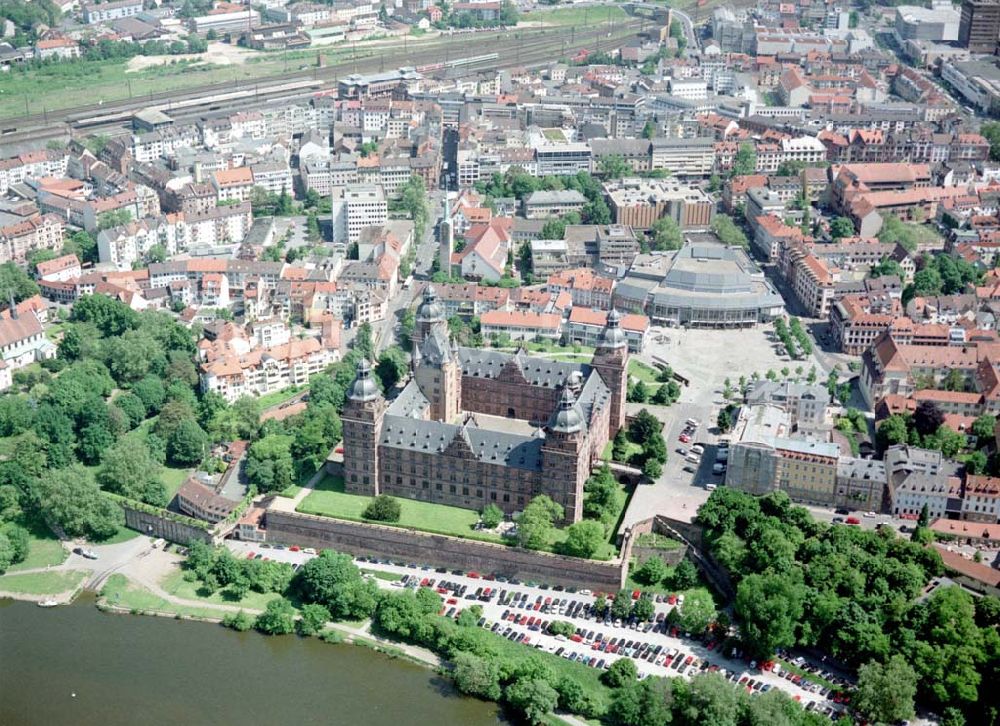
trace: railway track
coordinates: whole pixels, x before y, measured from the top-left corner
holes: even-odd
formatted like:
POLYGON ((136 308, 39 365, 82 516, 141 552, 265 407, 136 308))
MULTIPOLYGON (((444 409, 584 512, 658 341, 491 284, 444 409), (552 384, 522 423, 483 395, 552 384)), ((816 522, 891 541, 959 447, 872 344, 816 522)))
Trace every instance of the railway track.
MULTIPOLYGON (((451 60, 462 50, 472 50, 468 45, 475 43, 474 54, 478 56, 496 53, 498 58, 485 64, 464 65, 466 69, 501 68, 550 62, 575 49, 606 50, 617 45, 647 25, 648 20, 637 18, 611 26, 600 25, 577 32, 576 27, 530 29, 478 36, 471 35, 457 42, 452 35, 445 46, 422 46, 416 51, 400 48, 385 51, 369 48, 329 66, 303 69, 259 79, 204 86, 181 92, 164 92, 112 102, 99 107, 100 113, 91 105, 0 121, 0 146, 69 136, 78 131, 89 133, 120 128, 139 108, 160 108, 171 115, 175 105, 190 109, 196 114, 273 101, 275 96, 285 98, 289 84, 305 81, 319 82, 324 86, 349 73, 369 73, 402 66, 419 66, 451 60), (91 122, 83 129, 79 122, 88 118, 91 122)), ((185 111, 176 115, 179 119, 191 114, 185 111)), ((309 93, 293 96, 299 99, 309 93)), ((310 86, 308 93, 317 90, 310 86)))

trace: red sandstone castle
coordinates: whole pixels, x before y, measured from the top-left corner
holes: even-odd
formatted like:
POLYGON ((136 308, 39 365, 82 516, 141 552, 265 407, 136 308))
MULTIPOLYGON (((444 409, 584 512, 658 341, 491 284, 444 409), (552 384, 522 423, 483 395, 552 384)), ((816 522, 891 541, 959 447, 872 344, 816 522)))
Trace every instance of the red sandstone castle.
POLYGON ((449 336, 445 315, 432 286, 428 287, 417 315, 411 378, 398 397, 388 403, 381 393, 367 361, 361 361, 343 413, 345 490, 364 495, 386 494, 480 510, 491 502, 509 513, 522 509, 534 496, 545 494, 564 507, 567 522, 581 519, 584 483, 607 443, 624 424, 628 358, 627 342, 616 310, 609 314, 606 328, 590 364, 575 364, 526 355, 523 350, 510 354, 456 346, 449 336))

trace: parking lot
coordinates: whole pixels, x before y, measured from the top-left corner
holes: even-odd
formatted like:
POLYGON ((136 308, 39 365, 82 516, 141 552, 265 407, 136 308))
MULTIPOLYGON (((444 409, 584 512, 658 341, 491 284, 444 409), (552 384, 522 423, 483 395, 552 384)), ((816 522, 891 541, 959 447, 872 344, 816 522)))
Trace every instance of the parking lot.
MULTIPOLYGON (((734 682, 740 682, 756 694, 777 687, 808 706, 833 713, 843 709, 820 689, 819 685, 789 680, 773 670, 765 670, 736 657, 733 651, 721 653, 721 643, 698 641, 666 626, 666 615, 680 603, 670 603, 666 597, 654 603, 655 622, 645 624, 624 622, 594 617, 592 610, 597 596, 589 592, 558 589, 535 583, 506 582, 490 579, 489 573, 464 573, 416 565, 357 559, 356 564, 364 570, 385 572, 408 578, 410 587, 429 586, 443 595, 443 614, 455 617, 464 609, 474 605, 482 606, 481 625, 503 636, 566 658, 605 668, 619 658, 632 657, 641 676, 690 676, 710 670, 719 672, 734 682), (570 637, 552 635, 545 631, 548 623, 557 620, 572 623, 578 631, 570 637)), ((227 545, 237 556, 258 555, 295 565, 303 563, 314 555, 311 551, 287 549, 252 543, 228 541, 227 545)), ((391 590, 405 587, 404 582, 375 579, 380 587, 391 590)))

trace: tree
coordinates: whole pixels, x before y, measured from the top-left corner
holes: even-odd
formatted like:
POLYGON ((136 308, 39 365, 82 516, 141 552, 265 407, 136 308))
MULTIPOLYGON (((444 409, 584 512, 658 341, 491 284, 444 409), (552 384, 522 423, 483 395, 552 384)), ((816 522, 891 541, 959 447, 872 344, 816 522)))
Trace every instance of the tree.
POLYGON ((882 421, 879 425, 876 434, 876 438, 880 449, 883 450, 889 446, 893 445, 906 444, 908 439, 908 429, 907 418, 900 414, 893 414, 882 421))
POLYGON ((668 679, 656 677, 650 677, 638 683, 633 683, 621 688, 614 690, 607 715, 610 723, 614 726, 646 726, 650 724, 665 724, 672 721, 672 707, 674 703, 673 688, 672 684, 675 679, 668 679))
POLYGON ((612 688, 619 688, 634 683, 638 677, 638 671, 634 661, 630 658, 625 657, 617 660, 612 663, 608 670, 601 675, 601 680, 608 686, 612 688))
POLYGON ((880 723, 897 723, 911 718, 915 715, 914 700, 917 688, 917 674, 902 655, 894 655, 884 664, 873 661, 862 666, 859 670, 854 704, 857 710, 871 722, 880 723))
POLYGON ((132 212, 128 209, 123 208, 116 210, 108 211, 103 213, 98 216, 98 230, 101 231, 115 228, 126 224, 132 220, 132 212))
POLYGON ((990 158, 993 160, 1000 160, 1000 122, 991 121, 981 124, 980 129, 980 134, 986 138, 990 145, 990 158))
POLYGON ((913 424, 916 431, 922 436, 927 436, 935 433, 944 423, 945 417, 944 413, 937 404, 932 401, 920 401, 917 406, 913 416, 913 424))
POLYGON ((294 465, 290 449, 295 438, 280 434, 272 434, 259 439, 250 446, 244 466, 244 472, 249 482, 261 492, 280 491, 294 483, 294 465))
POLYGON ((676 566, 670 580, 671 587, 677 590, 687 590, 695 586, 698 581, 698 572, 696 567, 690 560, 685 558, 676 566))
POLYGON ((27 274, 24 270, 11 262, 0 265, 0 304, 7 306, 12 295, 15 302, 20 302, 39 293, 39 287, 27 274))
POLYGON ((711 229, 719 238, 725 244, 731 246, 747 247, 749 243, 745 233, 737 226, 732 218, 725 214, 716 214, 711 223, 711 229))
POLYGON ((494 529, 504 520, 504 513, 502 509, 495 504, 490 503, 482 511, 480 516, 484 528, 489 529, 494 529))
POLYGON ((115 533, 123 522, 122 509, 108 497, 102 494, 97 484, 86 470, 78 464, 61 469, 51 470, 36 482, 35 489, 41 514, 60 527, 71 536, 88 536, 98 539, 106 538, 115 533))
POLYGON ((803 616, 804 587, 786 575, 766 573, 748 575, 738 584, 734 611, 743 623, 743 637, 752 653, 760 657, 765 658, 772 656, 776 649, 792 646, 795 642, 795 626, 803 616))
POLYGON ((598 163, 598 169, 600 174, 609 179, 619 179, 631 173, 631 167, 621 154, 611 154, 600 159, 598 163))
POLYGON ((734 176, 740 176, 749 175, 755 173, 757 165, 757 157, 754 145, 750 142, 742 142, 733 158, 733 165, 732 170, 734 176))
POLYGON ((569 555, 584 558, 590 558, 600 550, 605 538, 604 526, 600 523, 592 520, 583 520, 568 526, 566 539, 563 546, 565 552, 569 555))
POLYGON ((374 371, 384 391, 390 390, 405 376, 408 369, 408 361, 406 353, 398 346, 391 346, 381 353, 374 371))
POLYGON ((317 603, 310 603, 302 606, 300 610, 301 618, 297 624, 297 629, 299 634, 304 636, 315 635, 325 628, 330 619, 330 614, 326 607, 317 603))
POLYGON ((634 602, 633 606, 632 615, 639 621, 643 622, 652 620, 655 615, 655 607, 651 598, 646 597, 642 597, 634 602))
POLYGON ((669 568, 661 558, 656 556, 651 556, 634 572, 633 576, 637 582, 650 586, 654 586, 663 582, 669 572, 669 568))
POLYGON ((652 225, 650 231, 650 235, 651 247, 656 250, 675 250, 680 249, 683 244, 683 235, 676 221, 671 216, 665 216, 656 220, 652 225))
POLYGON ((929 509, 927 503, 924 503, 919 514, 917 522, 917 527, 929 527, 929 509))
POLYGON ((912 285, 912 293, 916 296, 933 296, 941 294, 943 290, 943 281, 941 275, 935 267, 927 266, 915 273, 912 285))
POLYGON ((186 418, 177 425, 167 439, 167 456, 173 463, 185 466, 191 466, 200 463, 207 453, 209 443, 208 436, 193 418, 186 418))
POLYGON ((710 594, 703 590, 694 590, 686 594, 684 600, 679 609, 679 624, 684 630, 693 634, 701 634, 716 619, 717 613, 715 606, 710 594))
POLYGON ((146 502, 155 506, 163 506, 167 504, 166 490, 159 478, 160 466, 152 457, 145 441, 136 437, 123 437, 105 452, 101 467, 96 475, 97 482, 104 490, 114 492, 126 497, 146 502))
POLYGON ((377 586, 362 579, 360 570, 354 565, 350 556, 324 549, 319 555, 306 562, 299 570, 293 580, 293 586, 304 602, 316 602, 326 606, 334 619, 359 619, 370 616, 375 610, 377 591, 377 586))
POLYGON ((30 547, 28 532, 23 527, 8 521, 0 527, 0 574, 2 574, 12 565, 23 561, 27 555, 30 547))
POLYGON ((501 697, 500 672, 498 663, 494 660, 481 657, 472 653, 462 651, 456 654, 453 660, 453 666, 452 676, 458 689, 465 694, 496 701, 501 697))
POLYGON ((648 390, 645 384, 642 380, 638 380, 633 384, 629 385, 626 398, 628 402, 641 403, 645 403, 649 397, 648 390))
POLYGON ((615 596, 611 603, 610 612, 613 618, 623 620, 628 618, 631 613, 632 605, 631 593, 626 590, 620 590, 615 596))
POLYGON ((354 349, 360 353, 365 358, 371 360, 374 353, 374 342, 373 342, 371 325, 366 322, 359 327, 354 342, 354 349))
POLYGON ((851 237, 855 235, 856 230, 853 222, 848 217, 840 216, 831 221, 830 228, 831 237, 835 240, 847 237, 851 237))
POLYGON ((721 433, 726 433, 730 431, 734 425, 732 410, 730 406, 727 406, 720 409, 718 414, 716 423, 718 428, 721 433))
POLYGON ((558 706, 559 694, 546 680, 538 679, 520 679, 507 686, 505 690, 505 697, 510 706, 522 715, 529 723, 536 724, 544 723, 547 716, 558 706))
POLYGON ((541 549, 547 546, 550 540, 554 521, 562 519, 564 515, 562 507, 546 495, 539 495, 531 500, 525 508, 517 522, 517 536, 519 545, 528 549, 541 549))
POLYGON ((401 506, 398 500, 386 494, 381 494, 372 499, 365 509, 362 515, 365 519, 388 522, 398 522, 401 515, 401 506))
POLYGON ((270 635, 280 635, 292 633, 295 628, 295 614, 292 605, 283 598, 275 598, 268 602, 264 611, 257 616, 254 626, 259 632, 270 635))
POLYGON ((652 119, 647 118, 642 130, 642 137, 646 139, 650 140, 654 138, 656 134, 656 126, 652 119))
POLYGON ((996 417, 989 414, 984 414, 975 419, 970 429, 972 434, 977 437, 977 445, 981 447, 986 445, 992 440, 996 427, 997 421, 996 417))
POLYGON ((564 239, 566 223, 561 220, 553 218, 549 218, 544 224, 541 233, 541 239, 554 240, 560 240, 564 239))

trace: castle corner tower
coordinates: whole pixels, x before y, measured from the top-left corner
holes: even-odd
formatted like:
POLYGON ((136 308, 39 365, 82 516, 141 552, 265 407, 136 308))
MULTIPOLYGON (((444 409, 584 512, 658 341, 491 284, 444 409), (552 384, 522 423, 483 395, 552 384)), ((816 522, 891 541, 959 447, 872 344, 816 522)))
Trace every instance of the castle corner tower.
POLYGON ((378 453, 386 402, 377 383, 374 379, 371 366, 365 358, 358 363, 355 379, 347 393, 347 398, 341 418, 343 423, 344 471, 345 492, 372 496, 379 494, 379 458, 378 453))
POLYGON ((629 355, 627 338, 621 326, 622 315, 616 310, 612 309, 608 314, 605 329, 596 347, 591 365, 597 370, 612 396, 609 427, 609 437, 613 437, 624 425, 626 417, 625 408, 628 379, 628 367, 629 355))

